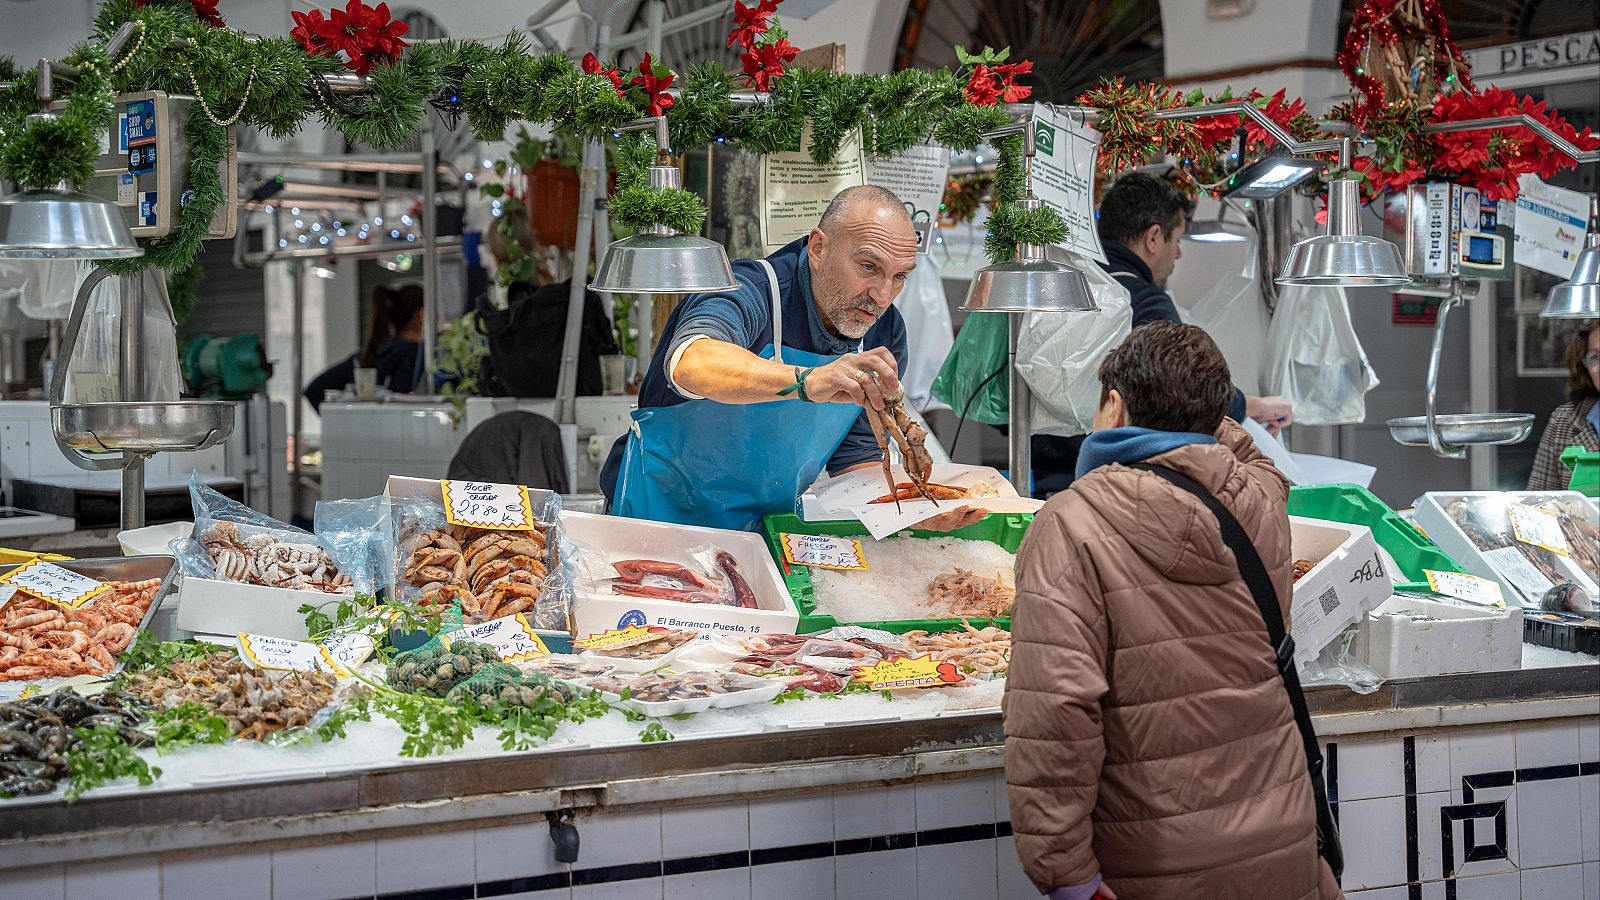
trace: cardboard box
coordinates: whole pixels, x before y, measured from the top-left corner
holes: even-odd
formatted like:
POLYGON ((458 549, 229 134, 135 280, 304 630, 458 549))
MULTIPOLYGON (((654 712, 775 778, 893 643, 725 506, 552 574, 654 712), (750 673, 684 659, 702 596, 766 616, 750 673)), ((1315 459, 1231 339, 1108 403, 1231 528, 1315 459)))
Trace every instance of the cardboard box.
POLYGON ((1310 560, 1317 564, 1294 585, 1290 628, 1296 644, 1296 660, 1302 662, 1312 660, 1343 631, 1393 594, 1393 575, 1368 527, 1291 516, 1292 556, 1294 560, 1310 560))
POLYGON ((750 533, 690 527, 651 521, 564 511, 560 516, 565 534, 575 547, 575 616, 579 638, 632 625, 699 630, 701 639, 795 632, 799 614, 760 535, 750 533), (629 597, 612 593, 603 580, 615 574, 609 564, 626 559, 654 559, 699 568, 689 551, 710 544, 732 554, 756 598, 758 609, 629 597))
MULTIPOLYGON (((1553 497, 1571 501, 1579 509, 1586 507, 1583 495, 1570 491, 1538 492, 1429 492, 1417 500, 1415 511, 1417 525, 1467 573, 1500 582, 1507 605, 1538 608, 1547 576, 1536 578, 1523 574, 1532 568, 1515 549, 1505 548, 1484 552, 1446 511, 1453 502, 1464 499, 1477 503, 1489 502, 1481 516, 1488 526, 1509 535, 1512 531, 1507 510, 1513 501, 1553 497)), ((1573 559, 1557 557, 1557 574, 1572 582, 1589 597, 1600 595, 1600 587, 1573 559)))
POLYGON ((1446 601, 1406 596, 1394 596, 1367 615, 1360 625, 1352 649, 1353 654, 1385 678, 1416 677, 1476 672, 1520 669, 1523 637, 1522 609, 1493 609, 1446 601))

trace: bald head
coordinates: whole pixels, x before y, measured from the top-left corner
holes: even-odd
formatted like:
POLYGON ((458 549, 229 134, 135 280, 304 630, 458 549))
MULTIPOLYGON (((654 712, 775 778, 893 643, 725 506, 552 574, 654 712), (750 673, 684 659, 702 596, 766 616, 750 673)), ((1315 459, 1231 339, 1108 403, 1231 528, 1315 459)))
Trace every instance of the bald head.
POLYGON ((834 234, 838 228, 850 222, 862 219, 903 219, 906 225, 910 226, 910 217, 904 205, 894 193, 885 188, 870 185, 848 187, 837 194, 829 203, 819 221, 817 228, 825 233, 834 234))
POLYGON ((807 250, 815 301, 824 321, 835 335, 852 340, 860 339, 878 321, 899 294, 916 262, 916 234, 905 206, 891 191, 875 186, 850 187, 835 196, 810 235, 807 250))

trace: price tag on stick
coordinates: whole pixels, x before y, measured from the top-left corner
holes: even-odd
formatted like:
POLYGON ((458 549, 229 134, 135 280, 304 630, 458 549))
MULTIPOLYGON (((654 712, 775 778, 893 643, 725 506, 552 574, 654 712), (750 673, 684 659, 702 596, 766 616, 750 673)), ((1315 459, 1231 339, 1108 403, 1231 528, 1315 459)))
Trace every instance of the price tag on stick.
POLYGON ((1570 556, 1570 547, 1557 516, 1540 509, 1513 503, 1509 508, 1510 519, 1516 539, 1521 542, 1539 547, 1562 556, 1570 556))
POLYGON ((256 668, 287 671, 320 671, 346 677, 347 671, 336 662, 329 649, 321 645, 267 636, 244 633, 237 633, 241 658, 256 668))
POLYGON ((826 535, 810 535, 782 533, 780 537, 786 560, 791 564, 823 568, 862 571, 868 570, 860 540, 826 535))
POLYGON ((1431 589, 1436 593, 1480 605, 1504 608, 1505 604, 1500 583, 1465 573, 1423 570, 1431 589))
POLYGON ((95 579, 47 562, 34 560, 0 578, 0 582, 9 584, 26 593, 66 608, 76 609, 108 589, 110 585, 95 579))
POLYGON ((447 519, 451 524, 476 528, 532 531, 537 527, 528 490, 525 486, 470 481, 442 480, 441 487, 447 519))

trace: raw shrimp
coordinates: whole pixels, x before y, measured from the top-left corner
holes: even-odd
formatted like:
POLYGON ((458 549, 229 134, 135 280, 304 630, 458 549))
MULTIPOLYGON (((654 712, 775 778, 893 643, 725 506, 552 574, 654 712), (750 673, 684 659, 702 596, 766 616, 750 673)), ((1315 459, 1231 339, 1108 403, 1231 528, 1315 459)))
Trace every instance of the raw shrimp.
POLYGON ((136 626, 121 622, 116 622, 107 626, 93 638, 93 643, 104 647, 106 651, 113 654, 121 652, 131 643, 137 632, 136 626))

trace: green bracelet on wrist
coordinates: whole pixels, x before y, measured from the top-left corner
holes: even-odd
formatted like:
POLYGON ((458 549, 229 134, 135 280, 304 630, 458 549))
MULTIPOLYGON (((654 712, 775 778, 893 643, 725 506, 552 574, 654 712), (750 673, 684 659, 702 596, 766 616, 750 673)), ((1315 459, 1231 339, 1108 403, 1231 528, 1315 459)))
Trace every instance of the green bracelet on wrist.
POLYGON ((807 402, 812 402, 806 392, 805 385, 805 380, 816 367, 801 368, 795 366, 796 379, 795 383, 785 388, 779 392, 778 396, 787 396, 795 393, 800 401, 807 402))

